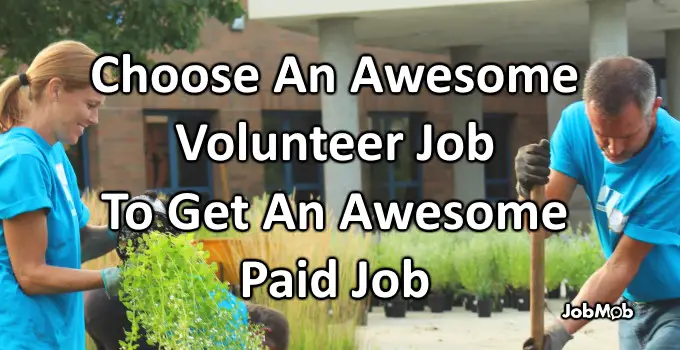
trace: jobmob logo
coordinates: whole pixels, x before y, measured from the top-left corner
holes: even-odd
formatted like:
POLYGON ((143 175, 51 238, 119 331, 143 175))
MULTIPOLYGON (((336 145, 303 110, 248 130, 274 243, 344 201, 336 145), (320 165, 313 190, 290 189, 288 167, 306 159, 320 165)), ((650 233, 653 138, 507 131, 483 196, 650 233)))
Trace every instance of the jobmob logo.
POLYGON ((616 207, 622 198, 622 194, 610 188, 606 185, 602 185, 597 199, 596 209, 607 214, 609 228, 616 233, 621 233, 626 225, 628 218, 620 211, 616 207))

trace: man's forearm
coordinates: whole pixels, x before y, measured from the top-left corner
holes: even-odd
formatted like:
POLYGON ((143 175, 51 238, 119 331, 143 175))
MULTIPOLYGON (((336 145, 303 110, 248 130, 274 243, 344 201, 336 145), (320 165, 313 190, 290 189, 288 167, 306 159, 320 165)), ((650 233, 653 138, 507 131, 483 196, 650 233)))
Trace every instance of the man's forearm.
MULTIPOLYGON (((578 294, 571 303, 573 306, 580 306, 586 301, 591 307, 596 303, 615 303, 621 296, 632 279, 635 274, 631 274, 630 268, 623 266, 614 266, 606 264, 596 271, 586 282, 580 290, 578 294)), ((587 324, 590 320, 582 319, 562 319, 561 321, 565 328, 570 334, 574 334, 587 324)))
POLYGON ((82 256, 81 261, 84 262, 103 256, 112 250, 116 248, 116 241, 109 236, 108 230, 108 226, 94 226, 86 225, 81 231, 81 250, 82 256))

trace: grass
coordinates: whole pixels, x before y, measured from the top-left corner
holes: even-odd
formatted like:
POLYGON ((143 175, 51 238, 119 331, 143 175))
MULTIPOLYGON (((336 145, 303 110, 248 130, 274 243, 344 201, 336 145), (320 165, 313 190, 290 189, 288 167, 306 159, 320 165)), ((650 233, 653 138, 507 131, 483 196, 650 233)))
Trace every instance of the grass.
POLYGON ((352 350, 356 349, 358 340, 356 336, 357 322, 364 309, 365 301, 353 301, 349 295, 349 290, 355 287, 356 273, 355 267, 358 259, 371 258, 372 236, 350 232, 342 233, 329 229, 323 231, 291 232, 277 225, 269 232, 259 231, 267 206, 268 200, 267 195, 251 200, 251 207, 246 217, 251 224, 251 231, 243 234, 232 232, 227 232, 214 234, 207 231, 202 231, 196 234, 201 236, 206 247, 216 261, 226 262, 223 266, 225 277, 233 283, 238 277, 239 262, 244 259, 259 259, 265 261, 270 268, 286 268, 296 273, 296 259, 303 257, 308 260, 308 266, 306 270, 310 273, 317 268, 325 268, 328 257, 336 257, 338 261, 338 298, 331 301, 318 301, 310 296, 305 299, 275 300, 269 296, 265 286, 253 290, 253 297, 251 301, 278 309, 295 322, 291 329, 290 349, 323 349, 352 350))
MULTIPOLYGON (((358 260, 364 258, 371 259, 372 244, 373 240, 371 236, 351 232, 341 233, 329 228, 322 231, 290 232, 281 226, 276 226, 269 232, 262 232, 259 228, 266 210, 268 199, 266 195, 261 198, 252 199, 247 218, 251 225, 251 230, 244 234, 231 231, 214 233, 204 230, 196 231, 196 236, 204 245, 204 249, 210 252, 211 256, 207 261, 218 261, 222 266, 225 279, 233 283, 238 280, 240 262, 245 259, 257 259, 265 261, 270 268, 287 268, 296 273, 296 260, 302 256, 308 260, 307 270, 309 274, 317 268, 325 267, 327 259, 332 256, 338 259, 338 296, 335 300, 318 301, 309 295, 306 299, 275 300, 268 295, 266 286, 254 288, 252 302, 269 306, 284 313, 291 322, 290 350, 313 349, 354 350, 358 348, 357 330, 359 317, 364 313, 366 301, 356 301, 350 298, 349 290, 355 287, 356 275, 355 265, 358 260)), ((108 216, 106 204, 98 200, 98 192, 90 191, 82 197, 91 212, 91 225, 106 225, 108 216)), ((118 264, 119 259, 114 251, 100 258, 83 264, 83 268, 98 269, 118 264)), ((88 336, 86 349, 96 349, 88 336)), ((322 287, 327 287, 326 283, 322 281, 322 287)))

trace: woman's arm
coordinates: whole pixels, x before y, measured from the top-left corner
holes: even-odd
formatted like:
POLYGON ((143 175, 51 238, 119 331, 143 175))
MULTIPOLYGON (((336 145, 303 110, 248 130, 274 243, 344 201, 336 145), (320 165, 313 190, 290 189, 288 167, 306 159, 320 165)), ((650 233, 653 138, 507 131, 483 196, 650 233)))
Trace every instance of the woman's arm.
POLYGON ((113 237, 107 226, 99 226, 87 225, 80 230, 81 243, 81 253, 82 255, 81 260, 84 262, 101 257, 116 248, 117 242, 114 235, 113 237))
POLYGON ((44 210, 37 210, 18 215, 2 221, 10 259, 14 273, 19 284, 24 293, 31 295, 38 294, 53 294, 73 292, 95 289, 104 287, 101 271, 97 270, 83 270, 51 266, 46 264, 45 257, 48 243, 46 214, 44 210))

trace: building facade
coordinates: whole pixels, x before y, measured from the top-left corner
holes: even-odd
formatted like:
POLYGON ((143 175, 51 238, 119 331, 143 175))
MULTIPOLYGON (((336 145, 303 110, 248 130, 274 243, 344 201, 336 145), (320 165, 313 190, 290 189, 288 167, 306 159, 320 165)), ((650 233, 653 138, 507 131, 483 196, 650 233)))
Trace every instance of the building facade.
MULTIPOLYGON (((297 192, 298 198, 307 199, 311 195, 326 197, 325 189, 332 187, 338 176, 324 178, 324 165, 307 162, 258 164, 254 161, 217 164, 202 156, 195 162, 187 162, 182 156, 173 127, 176 122, 187 124, 192 140, 199 122, 208 122, 213 130, 235 131, 236 120, 247 120, 252 131, 305 130, 311 126, 324 124, 322 96, 313 94, 299 95, 292 91, 275 94, 270 91, 283 55, 295 53, 304 64, 323 61, 318 36, 283 29, 267 22, 249 21, 244 31, 237 31, 213 22, 208 23, 202 36, 203 47, 193 54, 178 52, 171 55, 153 57, 158 62, 170 62, 178 66, 198 61, 208 66, 221 62, 234 66, 246 62, 258 65, 261 75, 260 93, 250 96, 233 93, 221 96, 207 94, 194 96, 179 92, 165 96, 152 93, 110 96, 100 112, 99 124, 88 131, 79 144, 69 150, 81 187, 102 190, 125 190, 135 195, 146 189, 155 188, 170 194, 182 191, 194 191, 204 194, 205 199, 216 198, 227 200, 234 194, 253 196, 279 189, 297 192)), ((482 103, 481 116, 476 117, 494 137, 497 151, 493 159, 471 178, 461 166, 436 160, 420 164, 403 155, 396 163, 360 164, 360 188, 370 200, 415 200, 430 199, 442 202, 453 198, 498 200, 514 198, 514 156, 520 146, 548 137, 555 121, 550 121, 550 95, 501 93, 491 96, 480 96, 482 103), (466 184, 471 181, 472 194, 466 184)), ((365 90, 356 98, 359 130, 405 130, 408 139, 415 139, 423 122, 431 122, 439 132, 458 128, 451 110, 462 111, 450 97, 424 93, 420 94, 378 95, 365 90)), ((372 54, 380 64, 450 62, 449 55, 357 45, 356 52, 372 54)), ((665 57, 645 57, 656 66, 662 97, 666 84, 665 57)), ((354 114, 350 109, 348 123, 354 114)), ((578 99, 578 94, 567 99, 578 99)))

